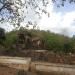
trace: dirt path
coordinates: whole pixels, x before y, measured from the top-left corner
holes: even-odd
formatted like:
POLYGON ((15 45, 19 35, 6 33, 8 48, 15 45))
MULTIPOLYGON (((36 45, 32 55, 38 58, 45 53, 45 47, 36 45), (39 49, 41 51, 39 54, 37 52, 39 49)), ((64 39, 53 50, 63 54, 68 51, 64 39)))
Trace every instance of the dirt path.
POLYGON ((41 72, 38 74, 41 75, 39 74, 44 75, 40 73, 45 73, 43 72, 48 73, 55 73, 55 75, 56 75, 57 72, 57 75, 75 75, 75 65, 65 65, 57 64, 42 62, 31 62, 31 59, 30 58, 26 58, 12 57, 5 57, 1 56, 0 59, 0 63, 8 66, 12 68, 21 69, 25 69, 23 70, 28 71, 30 67, 31 71, 35 72, 39 71, 37 72, 41 72))

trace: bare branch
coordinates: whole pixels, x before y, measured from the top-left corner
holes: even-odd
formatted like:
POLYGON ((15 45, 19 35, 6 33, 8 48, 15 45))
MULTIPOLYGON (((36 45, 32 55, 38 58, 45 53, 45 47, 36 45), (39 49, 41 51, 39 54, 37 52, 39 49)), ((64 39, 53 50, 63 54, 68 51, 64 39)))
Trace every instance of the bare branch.
MULTIPOLYGON (((46 10, 47 5, 49 4, 49 0, 0 0, 0 2, 2 5, 0 8, 0 12, 5 9, 6 9, 11 13, 8 15, 11 15, 9 20, 8 18, 8 20, 9 22, 16 25, 20 25, 20 23, 24 21, 26 18, 27 17, 31 17, 31 16, 33 13, 33 18, 34 16, 34 15, 38 15, 39 20, 41 18, 41 14, 43 13, 47 15, 49 18, 50 16, 50 12, 49 14, 46 10), (31 11, 32 13, 31 15, 30 16, 31 11), (11 14, 12 12, 12 15, 11 14)), ((64 4, 67 0, 52 0, 52 2, 57 4, 57 7, 64 6, 64 4), (55 2, 58 2, 59 1, 59 4, 55 2)), ((75 2, 75 0, 68 0, 69 4, 70 3, 75 2)), ((31 20, 28 20, 27 23, 30 24, 32 23, 31 20)), ((6 18, 2 19, 5 20, 5 19, 6 18)), ((0 14, 1 16, 1 12, 0 14)))

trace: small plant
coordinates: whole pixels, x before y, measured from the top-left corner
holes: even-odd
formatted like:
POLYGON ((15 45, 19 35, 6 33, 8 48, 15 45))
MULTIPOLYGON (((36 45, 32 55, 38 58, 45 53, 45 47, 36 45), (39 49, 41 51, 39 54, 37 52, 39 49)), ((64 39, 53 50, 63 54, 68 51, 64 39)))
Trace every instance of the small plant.
POLYGON ((17 74, 18 75, 27 75, 26 71, 22 70, 19 70, 17 74))

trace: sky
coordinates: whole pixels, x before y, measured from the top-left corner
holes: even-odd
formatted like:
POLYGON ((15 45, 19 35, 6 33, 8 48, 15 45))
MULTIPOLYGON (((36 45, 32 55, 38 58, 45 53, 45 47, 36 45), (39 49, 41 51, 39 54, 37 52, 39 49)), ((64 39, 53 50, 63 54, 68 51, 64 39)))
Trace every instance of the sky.
MULTIPOLYGON (((50 16, 49 18, 46 14, 42 13, 41 18, 39 21, 37 17, 35 14, 35 17, 33 13, 32 15, 33 11, 30 11, 30 14, 27 15, 29 16, 25 19, 26 22, 26 19, 28 20, 35 19, 33 20, 37 21, 38 25, 41 30, 50 30, 52 32, 66 35, 72 37, 74 34, 75 36, 75 4, 71 3, 73 4, 68 4, 70 3, 66 2, 64 7, 55 7, 57 6, 50 1, 52 0, 49 0, 50 3, 48 5, 46 9, 47 11, 50 15, 50 16)), ((4 28, 8 31, 9 31, 14 28, 12 27, 14 26, 10 26, 7 22, 6 25, 2 25, 0 26, 4 28)))
POLYGON ((64 7, 57 8, 55 5, 51 4, 49 4, 48 8, 47 6, 47 11, 50 13, 50 17, 48 17, 44 14, 42 14, 42 18, 39 23, 41 29, 45 30, 49 30, 55 33, 63 34, 71 37, 74 35, 75 35, 75 4, 70 4, 67 2, 66 2, 64 7))

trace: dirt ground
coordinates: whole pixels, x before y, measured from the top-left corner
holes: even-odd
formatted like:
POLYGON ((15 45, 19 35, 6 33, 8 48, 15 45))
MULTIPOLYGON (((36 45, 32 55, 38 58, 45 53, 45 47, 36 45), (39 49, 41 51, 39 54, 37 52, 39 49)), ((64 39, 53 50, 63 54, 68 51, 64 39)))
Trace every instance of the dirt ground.
POLYGON ((18 70, 13 68, 10 68, 6 66, 0 65, 0 75, 70 75, 63 72, 50 72, 38 71, 33 72, 29 71, 18 70))
MULTIPOLYGON (((69 54, 65 55, 61 54, 57 54, 49 52, 38 52, 30 51, 26 51, 24 52, 23 50, 21 58, 22 57, 31 57, 32 61, 40 61, 53 63, 57 63, 66 64, 70 64, 75 65, 75 55, 73 54, 69 54)), ((12 68, 10 68, 6 66, 0 65, 0 75, 70 75, 65 73, 59 72, 60 73, 54 72, 48 72, 40 71, 32 72, 30 71, 24 73, 26 74, 21 74, 17 73, 19 72, 19 70, 12 68)))
POLYGON ((8 67, 3 65, 0 65, 0 75, 16 75, 16 74, 18 70, 11 68, 8 67))

